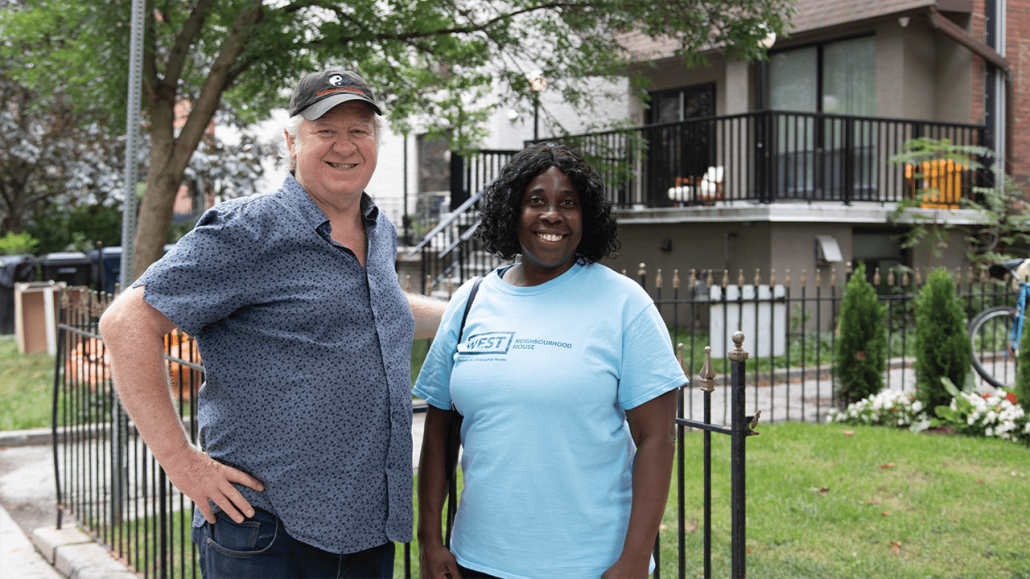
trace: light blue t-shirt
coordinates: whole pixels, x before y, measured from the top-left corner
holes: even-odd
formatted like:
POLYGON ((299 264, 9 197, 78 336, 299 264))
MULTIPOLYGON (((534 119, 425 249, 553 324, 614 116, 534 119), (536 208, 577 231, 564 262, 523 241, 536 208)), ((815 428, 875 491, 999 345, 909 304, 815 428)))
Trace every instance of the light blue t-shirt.
POLYGON ((515 287, 503 281, 496 271, 486 276, 473 303, 459 348, 454 352, 461 320, 471 283, 462 286, 451 301, 413 391, 435 407, 449 409, 452 401, 465 418, 462 426, 464 487, 455 521, 452 548, 461 565, 507 579, 556 577, 597 579, 620 556, 630 515, 634 446, 624 412, 688 383, 674 355, 669 333, 650 297, 635 282, 599 264, 576 265, 558 278, 535 287, 515 287))

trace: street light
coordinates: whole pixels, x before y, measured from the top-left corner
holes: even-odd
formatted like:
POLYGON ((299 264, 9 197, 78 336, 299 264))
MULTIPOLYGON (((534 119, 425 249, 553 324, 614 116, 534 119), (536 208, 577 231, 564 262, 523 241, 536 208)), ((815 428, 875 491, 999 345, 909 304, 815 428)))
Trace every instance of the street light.
POLYGON ((534 109, 534 141, 538 140, 539 93, 546 88, 547 84, 546 80, 543 75, 543 71, 535 70, 527 75, 527 79, 530 89, 533 93, 534 109))

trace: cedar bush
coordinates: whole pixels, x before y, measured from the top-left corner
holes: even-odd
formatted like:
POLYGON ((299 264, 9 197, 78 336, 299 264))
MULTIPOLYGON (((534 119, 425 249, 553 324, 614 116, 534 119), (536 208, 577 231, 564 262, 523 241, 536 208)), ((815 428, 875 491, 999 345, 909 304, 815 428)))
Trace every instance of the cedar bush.
POLYGON ((952 397, 940 379, 946 377, 961 390, 966 383, 966 379, 971 367, 971 345, 967 335, 965 314, 957 295, 954 281, 946 268, 937 268, 930 273, 926 284, 919 293, 916 300, 916 356, 915 369, 917 385, 917 397, 927 409, 934 413, 937 406, 950 404, 952 397))
POLYGON ((880 392, 884 386, 883 378, 887 359, 887 334, 885 322, 886 306, 879 302, 875 288, 866 280, 864 263, 860 262, 847 284, 842 302, 839 321, 840 327, 834 361, 838 381, 836 399, 841 408, 880 392))
POLYGON ((1019 351, 1016 362, 1017 366, 1015 381, 1013 389, 1016 396, 1017 403, 1021 406, 1025 413, 1030 414, 1030 326, 1024 322, 1023 336, 1020 341, 1019 351))

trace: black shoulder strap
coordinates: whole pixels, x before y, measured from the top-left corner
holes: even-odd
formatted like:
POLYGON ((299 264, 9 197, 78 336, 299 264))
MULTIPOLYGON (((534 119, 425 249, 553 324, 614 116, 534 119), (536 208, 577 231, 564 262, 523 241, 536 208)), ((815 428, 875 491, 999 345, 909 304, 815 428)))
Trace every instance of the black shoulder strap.
POLYGON ((467 318, 472 305, 478 291, 480 285, 483 280, 482 276, 476 278, 470 292, 464 312, 459 331, 458 344, 460 344, 467 318))

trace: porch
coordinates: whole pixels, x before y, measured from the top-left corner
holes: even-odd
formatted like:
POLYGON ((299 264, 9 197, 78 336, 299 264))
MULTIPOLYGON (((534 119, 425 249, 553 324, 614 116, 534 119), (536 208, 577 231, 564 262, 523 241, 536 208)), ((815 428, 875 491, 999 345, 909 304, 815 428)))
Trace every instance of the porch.
POLYGON ((984 176, 954 163, 927 162, 919 166, 890 164, 891 157, 901 152, 906 141, 920 137, 950 140, 955 145, 984 145, 985 128, 977 125, 860 116, 764 110, 547 139, 564 141, 579 148, 602 176, 614 207, 625 210, 727 205, 738 203, 807 203, 828 202, 834 205, 850 205, 857 202, 884 204, 917 198, 923 207, 958 209, 962 198, 973 198, 973 187, 982 185, 984 176))

